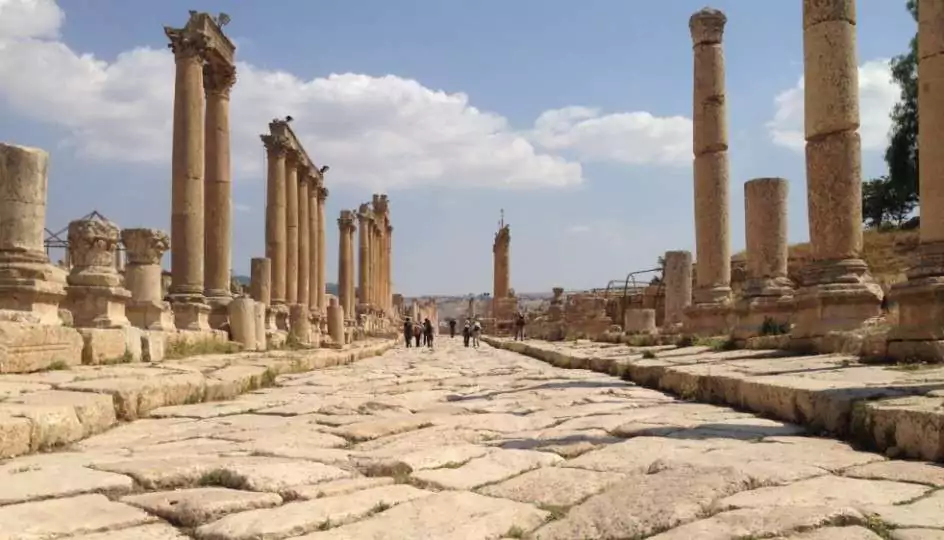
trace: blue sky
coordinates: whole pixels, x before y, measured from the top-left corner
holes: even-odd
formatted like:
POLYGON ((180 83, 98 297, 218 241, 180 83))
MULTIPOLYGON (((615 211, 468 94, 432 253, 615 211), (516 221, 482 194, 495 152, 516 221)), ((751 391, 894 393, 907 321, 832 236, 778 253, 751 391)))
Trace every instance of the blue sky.
MULTIPOLYGON (((663 2, 531 0, 506 1, 332 0, 226 1, 0 0, 0 140, 45 148, 52 154, 47 228, 57 229, 95 208, 122 226, 169 228, 170 160, 173 64, 161 26, 183 26, 189 9, 228 13, 233 20, 225 29, 237 44, 239 79, 233 92, 234 212, 234 272, 248 275, 249 259, 264 254, 264 154, 258 138, 270 118, 291 114, 312 158, 331 165, 327 273, 332 282, 337 272, 337 216, 341 208, 353 208, 376 191, 389 192, 394 223, 394 288, 408 295, 491 291, 491 243, 502 207, 512 230, 512 286, 523 293, 600 286, 633 270, 651 268, 662 251, 694 248, 691 154, 692 56, 688 19, 705 1, 669 0, 663 2)), ((712 5, 728 14, 725 42, 730 131, 732 250, 744 247, 742 183, 755 177, 778 176, 790 179, 790 240, 807 239, 802 132, 802 33, 800 0, 717 0, 712 5)), ((883 174, 882 150, 897 89, 888 78, 887 59, 903 51, 916 28, 901 0, 858 1, 864 171, 867 177, 883 174)))

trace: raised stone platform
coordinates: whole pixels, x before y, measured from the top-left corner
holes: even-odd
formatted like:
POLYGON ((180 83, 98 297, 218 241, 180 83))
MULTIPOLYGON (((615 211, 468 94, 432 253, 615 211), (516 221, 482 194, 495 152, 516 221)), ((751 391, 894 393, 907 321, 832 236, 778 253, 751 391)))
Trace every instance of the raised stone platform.
POLYGON ((916 458, 944 462, 944 366, 914 365, 869 365, 860 363, 855 356, 833 354, 801 356, 774 350, 717 351, 707 346, 679 347, 673 346, 640 347, 585 341, 558 343, 531 340, 524 342, 482 337, 491 345, 530 356, 558 367, 591 370, 618 376, 641 385, 670 392, 688 400, 727 405, 779 420, 805 425, 813 432, 836 435, 895 457, 916 458))
POLYGON ((54 370, 23 374, 0 375, 0 458, 53 449, 67 445, 108 429, 120 421, 130 421, 163 407, 231 399, 261 387, 270 386, 277 375, 302 372, 350 363, 363 358, 381 354, 393 346, 392 340, 375 340, 359 342, 343 350, 324 349, 205 355, 158 363, 87 366, 60 365, 54 370))

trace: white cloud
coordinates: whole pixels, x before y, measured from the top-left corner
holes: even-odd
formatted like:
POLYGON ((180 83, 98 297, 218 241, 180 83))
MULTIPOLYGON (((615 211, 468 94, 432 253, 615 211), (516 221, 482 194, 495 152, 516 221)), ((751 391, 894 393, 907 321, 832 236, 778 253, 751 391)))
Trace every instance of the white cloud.
POLYGON ((540 115, 530 136, 538 145, 549 150, 571 150, 581 159, 588 161, 610 161, 633 165, 675 165, 690 166, 692 158, 693 125, 691 119, 680 116, 661 118, 646 112, 631 112, 602 115, 599 109, 573 106, 544 112, 540 115))
MULTIPOLYGON (((889 131, 891 127, 890 112, 900 96, 900 87, 892 79, 888 60, 881 59, 868 62, 859 67, 860 117, 860 133, 863 150, 884 150, 887 145, 889 131)), ((803 127, 804 121, 804 82, 802 76, 796 86, 775 96, 775 116, 767 125, 771 138, 775 144, 802 152, 805 144, 803 127)))
POLYGON ((591 227, 587 225, 572 225, 566 229, 566 232, 570 234, 581 234, 586 233, 591 231, 591 227))
MULTIPOLYGON (((628 164, 689 164, 691 159, 691 120, 682 117, 658 118, 644 112, 602 115, 595 109, 571 107, 544 112, 529 131, 515 130, 503 116, 474 108, 467 95, 430 89, 415 81, 391 75, 380 77, 349 73, 305 80, 283 71, 270 71, 239 62, 238 81, 232 93, 231 116, 233 169, 236 179, 264 177, 264 152, 258 136, 273 118, 293 115, 293 126, 317 164, 331 164, 331 181, 385 189, 421 186, 519 188, 572 186, 584 182, 581 163, 556 155, 557 151, 571 150, 577 159, 613 161, 628 164)), ((111 63, 73 50, 57 38, 65 16, 54 0, 0 0, 0 97, 21 115, 60 127, 68 134, 60 145, 88 159, 167 165, 171 152, 174 64, 168 49, 138 48, 120 53, 111 63)))

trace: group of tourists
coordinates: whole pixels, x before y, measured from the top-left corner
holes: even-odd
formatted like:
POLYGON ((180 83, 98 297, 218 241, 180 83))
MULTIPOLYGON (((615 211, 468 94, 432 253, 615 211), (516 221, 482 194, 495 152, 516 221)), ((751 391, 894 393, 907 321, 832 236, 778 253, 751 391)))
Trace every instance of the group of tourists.
POLYGON ((421 346, 421 339, 424 346, 433 347, 433 340, 434 328, 429 318, 425 318, 423 323, 413 322, 410 317, 407 317, 404 323, 403 331, 406 347, 409 348, 414 341, 417 348, 421 346))
MULTIPOLYGON (((462 330, 464 346, 469 348, 470 344, 475 348, 478 348, 480 343, 479 339, 481 335, 482 327, 481 323, 476 319, 471 320, 467 319, 462 330)), ((455 319, 450 319, 449 323, 450 333, 450 337, 454 338, 457 322, 455 319)))

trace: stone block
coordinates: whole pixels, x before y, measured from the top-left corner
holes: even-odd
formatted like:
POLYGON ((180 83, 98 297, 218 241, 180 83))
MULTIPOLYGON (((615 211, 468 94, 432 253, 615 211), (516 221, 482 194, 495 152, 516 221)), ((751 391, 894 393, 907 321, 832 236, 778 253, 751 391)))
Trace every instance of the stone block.
POLYGON ((624 315, 624 320, 623 329, 626 333, 635 334, 653 334, 656 330, 656 311, 653 309, 627 309, 624 315))
POLYGON ((65 305, 72 314, 75 327, 98 328, 119 328, 129 324, 125 308, 132 295, 129 290, 119 287, 102 287, 70 285, 67 289, 67 299, 65 305))
POLYGON ((211 309, 209 305, 202 303, 181 301, 172 303, 171 306, 174 314, 175 324, 176 328, 180 330, 199 331, 208 331, 212 328, 209 323, 209 317, 211 309))
MULTIPOLYGON (((738 300, 735 310, 736 316, 736 323, 732 331, 732 337, 737 340, 744 340, 760 336, 765 334, 765 326, 775 326, 778 331, 782 329, 785 334, 789 329, 795 308, 792 296, 782 297, 745 297, 738 300)), ((766 331, 768 332, 774 328, 770 328, 766 331)))
POLYGON ((228 305, 228 315, 230 330, 233 341, 242 344, 245 350, 255 350, 257 347, 255 331, 256 331, 256 322, 255 301, 247 297, 234 298, 228 305))
POLYGON ((7 413, 0 412, 0 459, 12 457, 28 453, 30 452, 31 436, 32 425, 29 419, 21 417, 15 417, 7 413))
POLYGON ((34 392, 13 398, 3 403, 10 404, 20 404, 30 406, 70 407, 75 411, 75 415, 82 427, 82 438, 105 431, 116 423, 115 409, 111 396, 107 395, 88 392, 77 392, 53 390, 34 392))
POLYGON ((82 363, 88 365, 140 362, 142 358, 142 342, 143 330, 129 326, 124 328, 111 329, 85 328, 77 329, 84 341, 82 356, 82 363))
POLYGON ((717 336, 729 334, 735 323, 735 315, 732 303, 700 303, 688 306, 685 310, 685 320, 682 327, 686 333, 698 336, 717 336))
POLYGON ((141 359, 144 362, 160 362, 164 360, 167 339, 167 335, 163 332, 155 331, 143 331, 141 339, 141 348, 142 352, 141 359))
POLYGON ((166 302, 138 301, 131 301, 126 307, 126 311, 127 317, 133 326, 142 329, 160 331, 171 331, 175 329, 174 317, 170 303, 166 302))
POLYGON ((255 301, 253 307, 253 314, 256 343, 255 349, 259 351, 263 351, 267 350, 266 326, 266 306, 263 302, 255 301))
POLYGON ((52 367, 62 368, 82 364, 83 337, 74 329, 61 326, 42 325, 14 322, 0 321, 0 373, 23 373, 43 370, 52 367))

